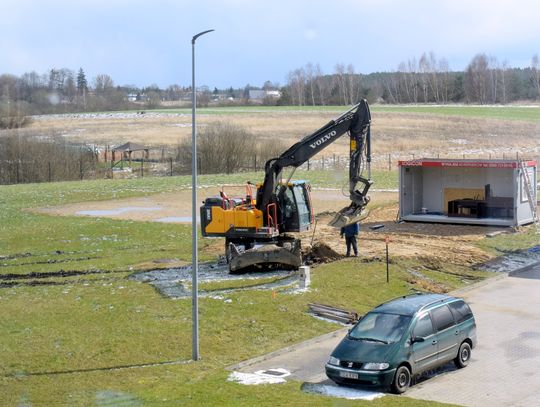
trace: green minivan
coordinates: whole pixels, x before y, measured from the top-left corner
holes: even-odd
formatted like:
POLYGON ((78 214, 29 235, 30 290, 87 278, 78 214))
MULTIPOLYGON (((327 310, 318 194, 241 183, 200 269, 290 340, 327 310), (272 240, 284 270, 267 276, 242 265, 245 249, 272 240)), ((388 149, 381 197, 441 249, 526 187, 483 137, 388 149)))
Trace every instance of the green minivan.
POLYGON ((471 351, 476 345, 476 325, 471 309, 462 299, 440 294, 414 294, 389 301, 375 308, 358 321, 332 353, 325 367, 327 376, 338 384, 362 385, 390 388, 394 392, 399 394, 405 392, 411 384, 411 378, 427 370, 438 367, 453 360, 458 369, 468 365, 471 355, 471 351))

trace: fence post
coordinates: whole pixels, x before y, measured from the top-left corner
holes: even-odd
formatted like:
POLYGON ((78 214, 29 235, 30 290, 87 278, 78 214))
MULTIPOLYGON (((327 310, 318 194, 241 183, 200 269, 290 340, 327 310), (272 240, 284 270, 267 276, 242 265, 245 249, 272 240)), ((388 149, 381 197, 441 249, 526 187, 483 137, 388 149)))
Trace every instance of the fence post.
POLYGON ((144 157, 143 155, 141 162, 141 178, 144 178, 144 157))
POLYGON ((48 182, 51 182, 52 180, 52 179, 51 162, 48 162, 48 182))
POLYGON ((391 171, 391 154, 388 154, 388 171, 391 171))
POLYGON ((308 158, 307 163, 307 171, 311 170, 310 169, 310 161, 308 158))
POLYGON ((84 175, 83 170, 83 157, 81 153, 80 155, 80 161, 79 159, 80 167, 80 180, 83 180, 84 175))
POLYGON ((324 154, 322 157, 322 170, 324 170, 324 154))
POLYGON ((19 164, 20 166, 20 161, 18 161, 16 165, 16 176, 17 184, 21 183, 20 182, 20 171, 19 164))
POLYGON ((170 176, 173 176, 173 158, 171 157, 169 158, 170 164, 170 176))

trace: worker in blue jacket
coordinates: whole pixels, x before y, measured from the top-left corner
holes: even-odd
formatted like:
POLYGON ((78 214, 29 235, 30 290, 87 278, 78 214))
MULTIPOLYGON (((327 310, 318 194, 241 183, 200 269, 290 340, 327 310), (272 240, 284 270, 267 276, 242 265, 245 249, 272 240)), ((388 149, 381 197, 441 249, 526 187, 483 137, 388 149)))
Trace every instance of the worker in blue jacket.
POLYGON ((345 226, 341 228, 340 235, 341 237, 345 236, 347 250, 346 254, 347 258, 351 253, 351 245, 354 252, 354 256, 357 257, 358 255, 357 238, 360 228, 359 223, 355 222, 345 226))

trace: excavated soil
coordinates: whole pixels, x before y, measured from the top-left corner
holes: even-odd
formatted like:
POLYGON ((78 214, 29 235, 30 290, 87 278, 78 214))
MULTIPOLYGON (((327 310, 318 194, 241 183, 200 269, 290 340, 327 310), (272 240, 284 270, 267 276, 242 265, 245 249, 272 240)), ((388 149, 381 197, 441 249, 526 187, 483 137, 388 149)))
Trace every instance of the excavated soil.
MULTIPOLYGON (((358 239, 360 256, 367 260, 383 259, 385 255, 385 238, 389 237, 389 252, 391 257, 412 258, 421 258, 427 263, 447 262, 470 266, 490 260, 490 256, 475 246, 475 242, 484 238, 485 234, 498 230, 510 232, 509 228, 423 223, 396 223, 398 213, 397 192, 385 192, 373 191, 371 195, 370 211, 361 223, 361 231, 358 239)), ((112 218, 173 223, 191 223, 191 190, 187 189, 176 193, 164 193, 146 197, 96 202, 88 202, 57 207, 41 208, 40 212, 55 215, 108 217, 112 218)), ((311 230, 300 234, 305 257, 312 262, 327 262, 337 260, 345 254, 345 239, 340 239, 339 230, 328 225, 336 211, 348 205, 348 198, 338 190, 315 190, 311 193, 317 221, 311 230)), ((218 256, 224 253, 223 243, 221 239, 208 240, 205 250, 218 256)), ((205 187, 198 191, 200 199, 218 194, 219 187, 205 187)), ((244 187, 229 186, 225 188, 229 196, 242 196, 244 187)))

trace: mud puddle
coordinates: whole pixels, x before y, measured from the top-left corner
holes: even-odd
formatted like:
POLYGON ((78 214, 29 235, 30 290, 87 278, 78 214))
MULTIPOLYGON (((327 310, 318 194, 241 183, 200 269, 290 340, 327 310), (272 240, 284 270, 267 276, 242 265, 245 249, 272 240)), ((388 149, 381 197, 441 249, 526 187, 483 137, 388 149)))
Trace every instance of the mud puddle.
POLYGON ((540 263, 540 246, 536 246, 528 249, 509 253, 476 266, 475 268, 487 271, 496 272, 510 273, 519 271, 520 269, 540 263))
MULTIPOLYGON (((199 289, 199 296, 219 299, 223 299, 222 295, 238 291, 249 290, 269 290, 277 288, 291 286, 298 282, 298 276, 295 272, 287 270, 279 270, 248 272, 240 274, 230 274, 226 263, 221 263, 205 263, 199 264, 198 271, 198 280, 200 284, 211 282, 236 281, 244 281, 249 282, 243 287, 239 287, 210 290, 199 289), (261 284, 256 284, 257 280, 261 280, 261 284), (269 282, 268 279, 275 279, 269 282)), ((163 295, 172 298, 177 299, 191 297, 192 265, 187 265, 179 268, 161 269, 153 270, 132 275, 129 278, 133 280, 151 284, 154 287, 163 295)))

